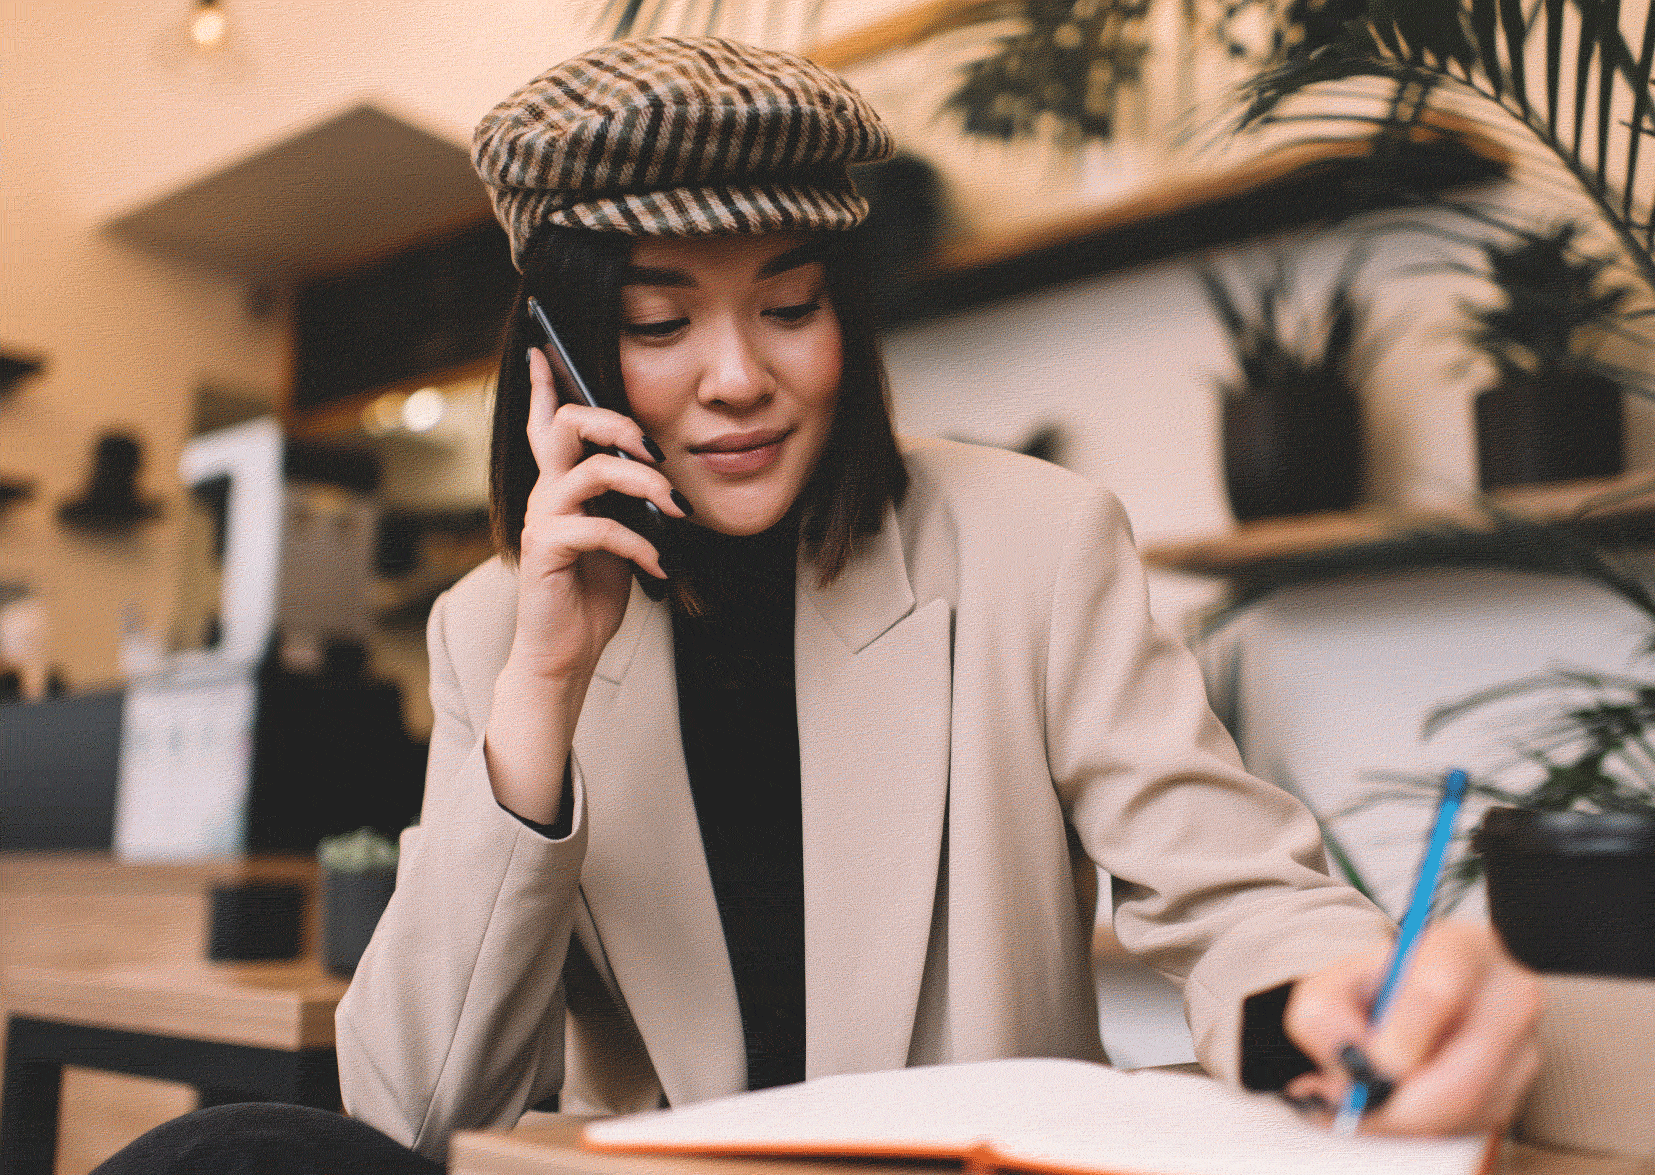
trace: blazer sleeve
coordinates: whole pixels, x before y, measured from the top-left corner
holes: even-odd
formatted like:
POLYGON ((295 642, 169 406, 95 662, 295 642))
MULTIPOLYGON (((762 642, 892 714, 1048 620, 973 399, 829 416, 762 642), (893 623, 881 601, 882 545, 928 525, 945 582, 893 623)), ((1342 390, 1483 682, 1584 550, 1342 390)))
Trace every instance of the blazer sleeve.
POLYGON ((525 1108, 557 1091, 563 1076, 563 998, 560 979, 569 941, 586 841, 585 795, 578 767, 573 771, 574 813, 569 835, 553 840, 525 826, 495 802, 482 752, 489 698, 466 697, 449 647, 450 594, 434 607, 427 632, 434 722, 421 823, 404 832, 395 891, 336 1015, 337 1045, 344 1109, 396 1140, 440 1161, 453 1130, 513 1124, 525 1108))
POLYGON ((1071 515, 1053 595, 1045 683, 1048 759, 1067 814, 1092 859, 1112 877, 1115 932, 1124 947, 1181 986, 1197 1055, 1207 1069, 1231 1083, 1237 1082, 1244 999, 1319 969, 1351 951, 1390 941, 1390 919, 1353 889, 1328 877, 1316 820, 1295 798, 1245 772, 1232 740, 1210 710, 1194 656, 1150 620, 1142 570, 1124 513, 1113 496, 1099 490, 1071 515))

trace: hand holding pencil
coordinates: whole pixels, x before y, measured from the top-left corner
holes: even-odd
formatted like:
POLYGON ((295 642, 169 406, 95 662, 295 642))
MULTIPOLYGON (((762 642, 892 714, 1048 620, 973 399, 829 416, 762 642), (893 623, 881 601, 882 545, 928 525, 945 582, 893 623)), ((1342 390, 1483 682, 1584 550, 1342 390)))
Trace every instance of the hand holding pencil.
POLYGON ((1541 1007, 1540 987, 1530 972, 1510 958, 1490 928, 1460 921, 1429 925, 1431 904, 1453 821, 1465 788, 1464 772, 1450 773, 1397 943, 1390 952, 1363 952, 1296 983, 1284 1017, 1287 1033, 1320 1068, 1293 1081, 1286 1092, 1296 1098, 1319 1098, 1340 1109, 1334 1129, 1397 1134, 1461 1134, 1499 1128, 1510 1122, 1539 1068, 1536 1027, 1541 1007))

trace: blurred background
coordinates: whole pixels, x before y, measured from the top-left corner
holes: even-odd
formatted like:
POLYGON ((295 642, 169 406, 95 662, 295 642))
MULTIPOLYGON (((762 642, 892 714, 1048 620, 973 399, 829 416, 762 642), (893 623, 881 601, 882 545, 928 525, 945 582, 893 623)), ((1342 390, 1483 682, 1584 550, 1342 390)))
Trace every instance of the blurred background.
MULTIPOLYGON (((574 51, 621 34, 710 32, 802 52, 847 75, 891 123, 902 151, 857 179, 875 208, 860 241, 881 305, 898 429, 1029 451, 1112 487, 1145 550, 1156 617, 1192 640, 1252 769, 1308 796, 1377 898, 1398 908, 1427 811, 1386 795, 1453 762, 1525 787, 1555 765, 1517 737, 1575 694, 1497 699, 1495 721, 1423 735, 1432 706, 1562 664, 1605 675, 1636 673, 1655 609, 1640 592, 1651 520, 1640 494, 1655 457, 1651 231, 1651 11, 1587 0, 1548 0, 1527 10, 1473 0, 1389 4, 1352 0, 724 0, 385 0, 364 11, 307 0, 89 0, 10 11, 0 43, 0 235, 0 850, 111 849, 134 861, 312 848, 319 837, 368 824, 390 835, 415 817, 430 721, 422 624, 435 596, 491 553, 485 503, 491 376, 514 275, 466 154, 472 125, 503 96, 574 51)), ((1176 1012, 1129 996, 1113 1050, 1142 1063, 1183 1059, 1176 1012)), ((1598 745, 1577 730, 1541 740, 1571 764, 1598 745)))
MULTIPOLYGON (((327 442, 373 458, 377 542, 368 631, 375 667, 409 686, 412 728, 423 729, 415 598, 487 550, 476 544, 490 360, 510 277, 464 154, 475 119, 508 91, 631 17, 638 31, 703 29, 699 5, 508 4, 376 7, 372 18, 334 7, 181 1, 78 5, 9 19, 3 96, 6 122, 4 354, 30 366, 0 399, 0 473, 15 490, 0 514, 0 582, 35 602, 27 638, 6 647, 32 697, 53 669, 76 691, 122 680, 122 642, 178 648, 191 512, 176 469, 190 436, 259 413, 275 413, 289 438, 327 442), (84 495, 103 435, 127 434, 141 447, 132 490, 155 514, 103 535, 62 525, 59 507, 84 495)), ((899 298, 889 343, 895 409, 903 429, 1013 445, 1056 425, 1066 465, 1117 490, 1146 545, 1218 534, 1233 524, 1223 482, 1218 384, 1237 374, 1229 337, 1198 280, 1203 256, 1225 269, 1242 298, 1280 262, 1289 273, 1280 331, 1310 336, 1355 238, 1371 252, 1357 277, 1364 466, 1358 502, 1399 507, 1460 505, 1479 485, 1471 397, 1493 381, 1492 362, 1467 340, 1462 300, 1497 301, 1476 253, 1406 227, 1369 236, 1383 217, 1326 226, 1381 186, 1353 170, 1275 199, 1173 216, 1271 173, 1245 164, 1269 153, 1284 127, 1235 136, 1236 84, 1319 27, 1288 2, 921 5, 895 30, 889 4, 723 4, 717 32, 818 54, 846 72, 889 118, 910 158, 886 177, 898 269, 950 259, 957 310, 942 296, 899 298), (1141 227, 1086 249, 1087 214, 1125 203, 1141 227), (1035 259, 1010 281, 974 273, 1021 251, 1035 259), (989 68, 1020 37, 1023 55, 989 68)), ((1522 183, 1523 168, 1561 170, 1494 116, 1481 133, 1507 136, 1514 182, 1452 187, 1463 160, 1444 162, 1443 199, 1475 198, 1535 231, 1592 211, 1559 175, 1522 183)), ((1626 465, 1647 465, 1648 415, 1642 399, 1627 400, 1626 465)), ((1626 359, 1647 372, 1647 350, 1626 359)))

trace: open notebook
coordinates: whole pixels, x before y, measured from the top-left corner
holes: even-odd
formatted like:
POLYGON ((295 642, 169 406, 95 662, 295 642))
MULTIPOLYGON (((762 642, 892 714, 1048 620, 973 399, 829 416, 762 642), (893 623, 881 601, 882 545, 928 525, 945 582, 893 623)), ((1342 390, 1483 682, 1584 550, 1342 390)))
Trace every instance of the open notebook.
POLYGON ((587 1149, 650 1153, 892 1157, 961 1159, 968 1172, 1015 1171, 1071 1175, 1476 1175, 1493 1169, 1496 1146, 1488 1137, 1419 1140, 1334 1136, 1272 1096, 1240 1093, 1207 1078, 1156 1072, 1125 1073, 1087 1062, 1064 1060, 1006 1060, 843 1076, 589 1124, 582 1138, 587 1149))

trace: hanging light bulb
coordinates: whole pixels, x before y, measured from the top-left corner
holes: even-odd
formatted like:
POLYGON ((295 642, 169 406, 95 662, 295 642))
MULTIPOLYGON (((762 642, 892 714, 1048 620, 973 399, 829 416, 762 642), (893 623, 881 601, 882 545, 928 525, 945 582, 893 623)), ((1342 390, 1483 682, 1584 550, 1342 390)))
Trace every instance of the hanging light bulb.
POLYGON ((446 410, 446 399, 440 390, 434 387, 424 387, 410 394, 401 406, 401 422, 411 432, 428 432, 441 422, 446 410))
POLYGON ((170 70, 188 71, 198 76, 223 79, 246 77, 252 64, 245 56, 245 47, 241 42, 241 29, 231 21, 225 0, 174 0, 178 5, 172 18, 159 30, 152 47, 156 64, 170 70))
POLYGON ((213 49, 222 43, 228 31, 228 20, 218 0, 196 0, 195 8, 189 23, 189 36, 196 46, 205 50, 213 49))

